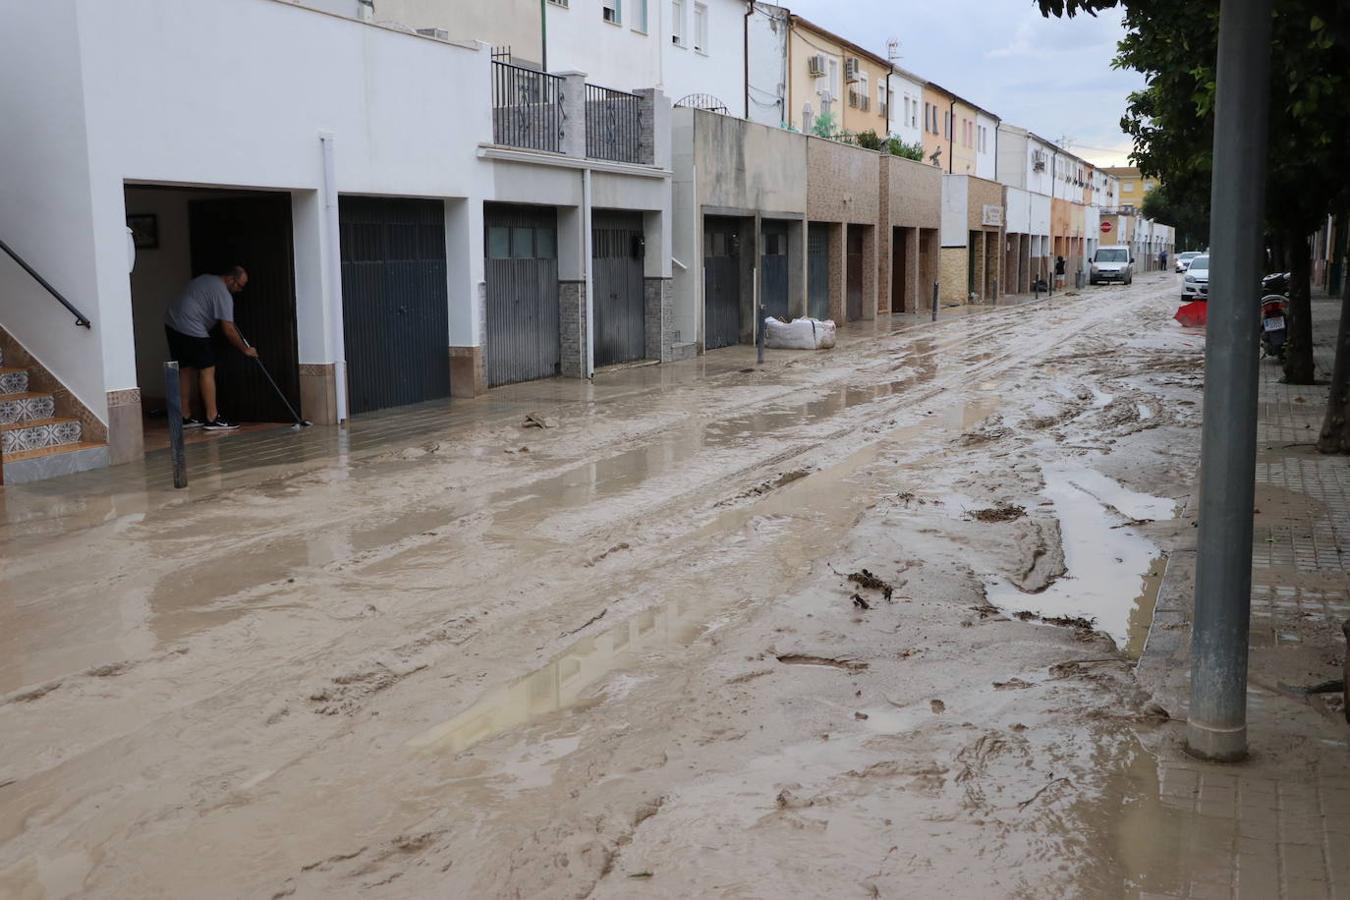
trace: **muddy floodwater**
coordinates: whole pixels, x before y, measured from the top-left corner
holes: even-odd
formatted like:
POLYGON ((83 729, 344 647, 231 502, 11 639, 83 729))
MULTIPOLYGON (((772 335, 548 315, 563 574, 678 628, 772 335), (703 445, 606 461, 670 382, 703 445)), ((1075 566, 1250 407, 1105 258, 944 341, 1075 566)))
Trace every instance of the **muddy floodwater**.
POLYGON ((1201 345, 1172 322, 1174 279, 1161 274, 1037 303, 964 310, 934 325, 907 317, 846 327, 832 352, 775 351, 756 368, 752 348, 730 348, 687 363, 601 372, 592 383, 555 380, 357 421, 349 432, 261 433, 194 449, 191 491, 168 490, 157 461, 5 492, 0 515, 0 897, 686 897, 1117 896, 1170 890, 1182 866, 1164 851, 1175 824, 1160 801, 1150 696, 1134 680, 1168 558, 1194 536, 1184 511, 1196 474, 1201 345), (557 427, 524 427, 530 413, 557 427))

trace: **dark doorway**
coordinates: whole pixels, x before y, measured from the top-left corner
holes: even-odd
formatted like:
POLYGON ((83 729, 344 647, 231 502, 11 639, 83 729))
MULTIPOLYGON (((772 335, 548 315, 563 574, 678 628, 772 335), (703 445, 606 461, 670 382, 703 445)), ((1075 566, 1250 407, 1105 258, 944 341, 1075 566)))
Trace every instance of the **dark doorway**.
POLYGON ((980 251, 980 240, 978 232, 968 232, 968 275, 967 298, 976 293, 976 271, 977 255, 980 251))
POLYGON ((845 226, 847 230, 846 289, 846 321, 857 321, 863 317, 864 235, 861 226, 845 226))
POLYGON ((705 349, 709 350, 734 345, 740 341, 741 310, 740 293, 740 223, 736 219, 708 217, 704 225, 705 309, 705 349))
POLYGON ((761 263, 761 293, 764 315, 789 320, 789 282, 788 223, 779 221, 764 221, 762 225, 763 253, 761 263))
POLYGON ((829 228, 828 224, 812 223, 808 227, 808 312, 811 317, 820 320, 829 319, 829 228))
POLYGON ((557 220, 555 208, 493 204, 485 205, 486 304, 487 332, 484 339, 488 386, 528 381, 558 375, 561 366, 560 315, 557 250, 557 220))
POLYGON ((340 230, 345 349, 350 412, 354 414, 448 397, 450 393, 448 347, 448 300, 444 205, 442 201, 375 197, 341 197, 340 202, 340 230))
POLYGON ((645 247, 642 215, 638 213, 595 211, 592 218, 592 249, 594 273, 594 362, 597 367, 643 359, 645 355, 645 334, 646 318, 644 288, 645 247))
POLYGON ((906 298, 913 275, 910 268, 911 257, 915 236, 910 228, 898 228, 893 230, 892 254, 892 286, 890 311, 894 313, 906 311, 906 298))
MULTIPOLYGON (((235 323, 241 334, 258 349, 259 357, 294 408, 299 409, 299 374, 290 195, 274 194, 195 200, 189 202, 190 257, 193 275, 225 273, 233 265, 242 265, 249 273, 248 286, 234 299, 235 323)), ((232 420, 248 422, 284 422, 293 419, 254 361, 243 356, 217 336, 222 346, 215 375, 221 413, 232 420)))

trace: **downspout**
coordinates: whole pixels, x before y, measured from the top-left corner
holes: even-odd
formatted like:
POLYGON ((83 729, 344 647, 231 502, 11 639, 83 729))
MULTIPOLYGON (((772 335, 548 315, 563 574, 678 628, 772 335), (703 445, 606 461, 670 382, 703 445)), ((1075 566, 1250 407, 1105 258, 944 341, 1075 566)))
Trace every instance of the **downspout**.
POLYGON ((541 49, 541 67, 544 72, 548 72, 547 55, 547 0, 540 0, 541 49))
POLYGON ((585 270, 585 304, 586 316, 585 339, 586 354, 584 376, 589 379, 594 377, 594 302, 592 208, 592 171, 589 165, 582 172, 583 253, 585 270))
POLYGON ((784 116, 783 123, 790 127, 792 123, 793 112, 792 99, 792 38, 791 15, 785 17, 785 36, 784 34, 786 69, 783 83, 784 99, 784 116))
POLYGON ((947 138, 949 142, 948 148, 949 152, 949 174, 954 174, 955 121, 954 110, 955 99, 953 99, 949 105, 948 133, 947 138))
POLYGON ((744 77, 743 86, 744 108, 744 118, 748 121, 750 117, 750 78, 749 55, 749 35, 750 19, 754 11, 754 0, 747 0, 747 9, 743 23, 743 40, 744 44, 743 51, 744 77))

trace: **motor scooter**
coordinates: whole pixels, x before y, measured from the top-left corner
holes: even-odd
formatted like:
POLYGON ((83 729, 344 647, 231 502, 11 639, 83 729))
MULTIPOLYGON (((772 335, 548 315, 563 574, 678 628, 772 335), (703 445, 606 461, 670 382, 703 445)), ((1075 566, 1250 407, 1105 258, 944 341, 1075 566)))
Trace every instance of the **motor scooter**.
POLYGON ((1288 298, 1280 294, 1267 294, 1261 298, 1261 331, 1260 346, 1264 356, 1282 360, 1284 356, 1287 333, 1287 318, 1288 298))

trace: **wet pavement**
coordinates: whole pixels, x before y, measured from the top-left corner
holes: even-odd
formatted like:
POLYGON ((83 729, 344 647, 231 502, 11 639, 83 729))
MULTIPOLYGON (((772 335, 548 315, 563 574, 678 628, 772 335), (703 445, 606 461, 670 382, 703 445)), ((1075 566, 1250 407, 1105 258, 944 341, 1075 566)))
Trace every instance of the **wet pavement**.
MULTIPOLYGON (((1156 666, 1167 640, 1150 638, 1136 683, 1132 671, 1158 602, 1165 635, 1185 631, 1176 591, 1189 547, 1202 338, 1171 325, 1171 276, 1147 276, 1132 289, 1100 288, 1038 303, 946 310, 936 326, 910 315, 847 327, 833 353, 771 352, 764 368, 741 346, 683 363, 502 388, 483 397, 360 417, 350 428, 249 433, 189 448, 191 490, 173 492, 165 458, 0 493, 0 896, 905 896, 1166 896, 1257 895, 1251 830, 1275 824, 1279 834, 1258 836, 1283 894, 1296 897, 1315 855, 1326 897, 1346 890, 1335 851, 1344 818, 1344 734, 1302 700, 1293 748, 1265 759, 1308 766, 1297 776, 1210 768, 1178 757, 1174 732, 1147 704, 1176 705, 1156 666), (866 566, 893 587, 888 597, 845 578, 866 566), (558 420, 556 429, 521 427, 530 412, 558 420), (1021 510, 986 522, 978 510, 1021 510)), ((1319 497, 1263 505, 1272 565, 1319 566, 1345 530, 1333 491, 1345 469, 1271 462, 1281 491, 1319 497)), ((1279 577, 1261 584, 1270 615, 1337 609, 1335 584, 1279 577)), ((1273 648, 1301 647, 1300 665, 1322 665, 1337 652, 1313 630, 1277 620, 1269 628, 1273 648)))

